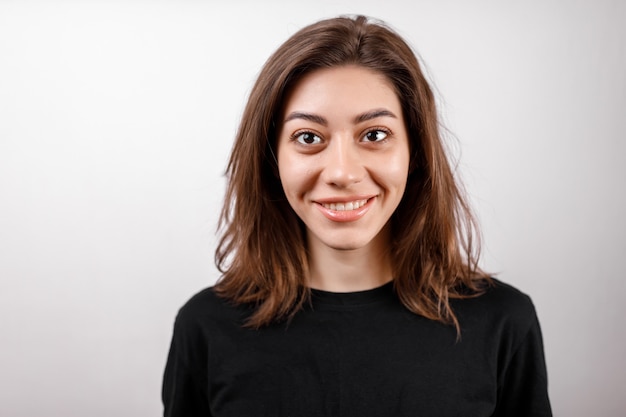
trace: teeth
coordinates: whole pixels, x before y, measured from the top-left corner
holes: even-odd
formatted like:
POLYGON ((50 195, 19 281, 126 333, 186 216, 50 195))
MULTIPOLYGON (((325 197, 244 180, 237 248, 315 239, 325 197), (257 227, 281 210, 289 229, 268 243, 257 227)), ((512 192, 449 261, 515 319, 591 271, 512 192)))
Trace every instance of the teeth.
POLYGON ((345 203, 337 203, 323 204, 324 207, 330 210, 337 211, 346 211, 358 209, 367 203, 367 199, 363 200, 359 200, 345 203))

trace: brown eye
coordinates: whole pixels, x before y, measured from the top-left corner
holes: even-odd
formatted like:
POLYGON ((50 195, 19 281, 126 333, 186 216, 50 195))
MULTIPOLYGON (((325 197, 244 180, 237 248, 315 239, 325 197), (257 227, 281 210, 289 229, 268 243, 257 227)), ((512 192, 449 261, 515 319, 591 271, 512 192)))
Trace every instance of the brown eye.
POLYGON ((301 144, 310 145, 321 143, 321 138, 311 132, 303 132, 295 136, 295 140, 301 144))
POLYGON ((376 142, 384 140, 388 135, 388 133, 382 130, 374 130, 367 132, 364 138, 364 141, 372 142, 376 142))

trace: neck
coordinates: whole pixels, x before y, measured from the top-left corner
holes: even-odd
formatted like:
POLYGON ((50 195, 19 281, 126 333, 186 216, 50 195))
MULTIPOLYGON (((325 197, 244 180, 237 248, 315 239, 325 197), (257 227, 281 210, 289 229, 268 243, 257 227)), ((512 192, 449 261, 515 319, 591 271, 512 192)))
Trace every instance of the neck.
POLYGON ((393 276, 389 253, 389 245, 377 244, 377 240, 389 241, 385 239, 376 239, 367 246, 355 249, 343 250, 335 249, 309 241, 309 284, 311 288, 333 292, 349 292, 362 291, 379 287, 392 280, 393 276))

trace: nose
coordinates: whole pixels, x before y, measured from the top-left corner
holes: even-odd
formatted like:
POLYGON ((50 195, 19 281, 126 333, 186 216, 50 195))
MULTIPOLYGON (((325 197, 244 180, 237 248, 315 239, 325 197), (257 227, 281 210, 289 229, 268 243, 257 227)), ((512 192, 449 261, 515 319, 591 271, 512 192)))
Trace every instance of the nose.
POLYGON ((325 149, 324 162, 324 166, 321 177, 326 183, 337 187, 344 188, 361 181, 364 177, 366 171, 357 145, 351 137, 342 137, 331 141, 331 144, 325 149))

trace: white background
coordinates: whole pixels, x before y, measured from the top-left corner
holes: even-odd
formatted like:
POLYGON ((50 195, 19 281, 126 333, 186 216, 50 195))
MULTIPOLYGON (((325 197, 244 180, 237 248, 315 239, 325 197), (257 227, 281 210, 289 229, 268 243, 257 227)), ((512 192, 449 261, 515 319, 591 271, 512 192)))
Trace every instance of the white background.
POLYGON ((243 1, 100 1, 0 2, 0 416, 145 416, 161 414, 160 385, 176 310, 193 294, 218 278, 213 263, 216 222, 224 191, 223 170, 245 99, 263 62, 280 43, 302 26, 325 17, 357 12, 384 19, 406 37, 423 58, 440 100, 442 116, 466 186, 484 229, 484 266, 533 297, 543 326, 553 408, 557 417, 622 416, 626 414, 626 333, 625 316, 626 200, 624 183, 626 172, 626 2, 603 0, 573 1, 301 1, 243 1))

